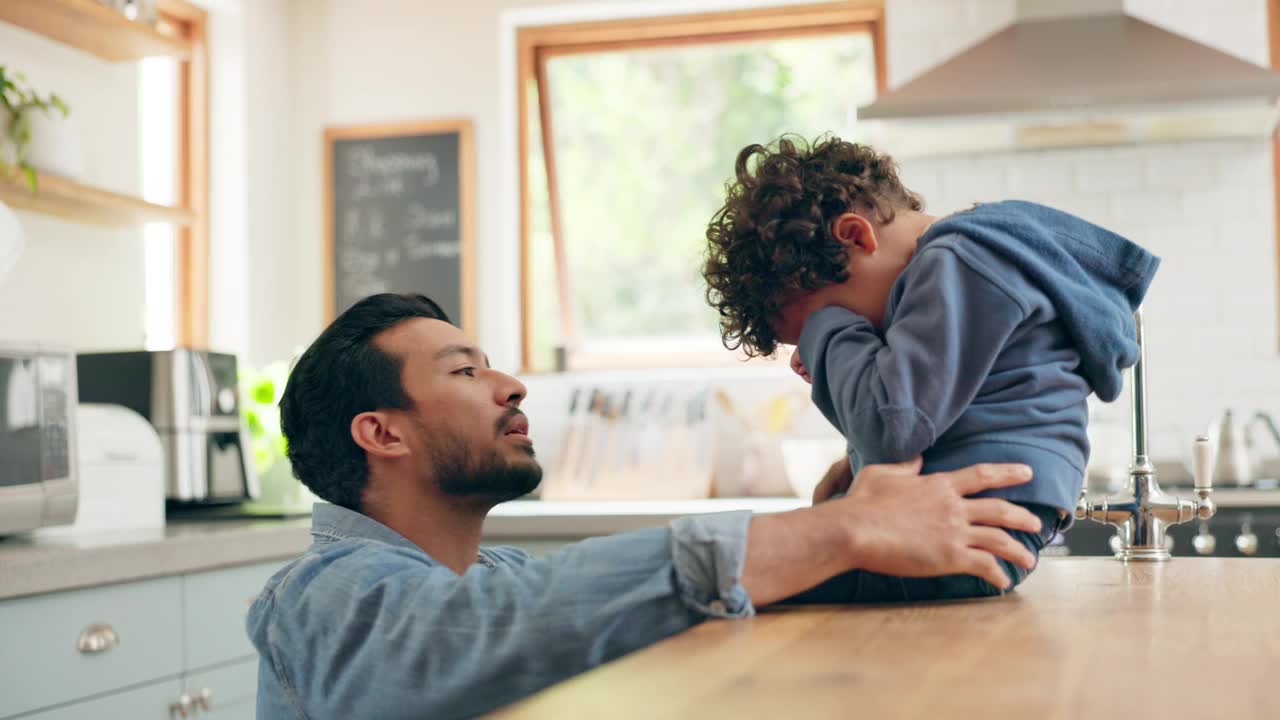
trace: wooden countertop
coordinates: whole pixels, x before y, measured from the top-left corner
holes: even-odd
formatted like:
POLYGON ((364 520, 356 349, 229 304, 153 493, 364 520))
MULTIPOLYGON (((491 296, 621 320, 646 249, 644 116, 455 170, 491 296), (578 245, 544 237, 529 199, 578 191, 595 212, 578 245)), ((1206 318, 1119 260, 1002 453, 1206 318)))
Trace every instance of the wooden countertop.
POLYGON ((505 718, 625 717, 648 718, 967 718, 1061 720, 1072 718, 1189 718, 1274 719, 1280 717, 1280 559, 1177 558, 1166 564, 1124 564, 1108 558, 1046 558, 1033 576, 1015 593, 989 600, 893 606, 831 606, 763 612, 749 621, 712 621, 547 690, 496 715, 505 718))

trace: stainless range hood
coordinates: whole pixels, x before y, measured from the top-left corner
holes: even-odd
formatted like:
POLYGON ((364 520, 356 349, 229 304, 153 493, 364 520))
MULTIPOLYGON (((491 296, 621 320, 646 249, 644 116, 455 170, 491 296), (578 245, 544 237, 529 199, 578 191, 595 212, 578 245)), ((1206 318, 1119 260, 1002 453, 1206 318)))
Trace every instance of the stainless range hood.
POLYGON ((1019 0, 1015 22, 858 110, 858 118, 887 121, 871 128, 878 141, 895 154, 930 154, 942 152, 1269 136, 1275 129, 1280 88, 1280 74, 1163 29, 1125 13, 1123 0, 1019 0))

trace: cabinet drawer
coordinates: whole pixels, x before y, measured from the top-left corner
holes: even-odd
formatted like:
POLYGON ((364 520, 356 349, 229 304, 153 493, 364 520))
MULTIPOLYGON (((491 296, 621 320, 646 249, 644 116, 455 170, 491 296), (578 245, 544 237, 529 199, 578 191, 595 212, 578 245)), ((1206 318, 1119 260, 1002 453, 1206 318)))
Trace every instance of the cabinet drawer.
POLYGON ((257 655, 248 639, 245 624, 248 608, 270 577, 286 564, 285 560, 242 566, 184 576, 185 619, 186 635, 184 667, 189 670, 257 655))
POLYGON ((0 718, 7 716, 181 673, 182 591, 180 579, 171 577, 11 600, 0 604, 0 668, 0 718), (80 651, 80 638, 90 639, 88 629, 95 624, 103 629, 92 637, 99 640, 114 636, 99 652, 80 651))
POLYGON ((173 679, 61 707, 32 715, 23 716, 22 720, 103 720, 116 718, 134 720, 172 720, 176 715, 171 713, 169 709, 179 696, 179 680, 173 679))
POLYGON ((200 711, 197 720, 255 720, 258 660, 254 658, 229 665, 188 675, 184 684, 186 694, 193 698, 203 698, 205 705, 200 711))

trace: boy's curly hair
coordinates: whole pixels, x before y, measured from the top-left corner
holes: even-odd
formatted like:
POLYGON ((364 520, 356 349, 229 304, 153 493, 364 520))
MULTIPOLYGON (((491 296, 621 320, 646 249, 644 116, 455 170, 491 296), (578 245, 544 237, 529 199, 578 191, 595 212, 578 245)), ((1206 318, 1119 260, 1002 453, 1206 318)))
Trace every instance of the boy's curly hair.
POLYGON ((706 299, 719 313, 722 341, 729 350, 743 348, 748 356, 770 356, 776 351, 778 341, 772 327, 782 305, 801 293, 848 280, 846 251, 830 230, 833 219, 846 212, 857 212, 882 225, 893 221, 896 209, 923 210, 923 200, 902 185, 893 159, 869 147, 825 135, 811 146, 803 139, 784 136, 768 146, 752 144, 738 154, 735 167, 736 180, 726 185, 726 204, 713 216, 706 233, 708 243, 702 274, 707 284, 706 299))

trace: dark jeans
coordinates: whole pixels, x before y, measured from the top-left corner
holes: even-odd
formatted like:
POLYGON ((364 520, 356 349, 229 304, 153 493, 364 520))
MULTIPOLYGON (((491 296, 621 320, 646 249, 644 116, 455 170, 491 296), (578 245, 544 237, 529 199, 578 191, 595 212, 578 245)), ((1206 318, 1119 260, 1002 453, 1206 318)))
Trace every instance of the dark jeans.
MULTIPOLYGON (((783 602, 789 604, 827 604, 904 602, 988 597, 1002 594, 1002 590, 979 578, 968 575, 952 575, 928 578, 908 578, 857 570, 834 577, 811 589, 783 602)), ((1042 529, 1038 534, 1009 530, 1010 535, 1030 550, 1038 558, 1041 550, 1069 520, 1059 517, 1057 508, 1036 504, 1022 504, 1042 520, 1042 529)), ((997 557, 998 562, 1015 585, 1020 584, 1031 572, 997 557)))

